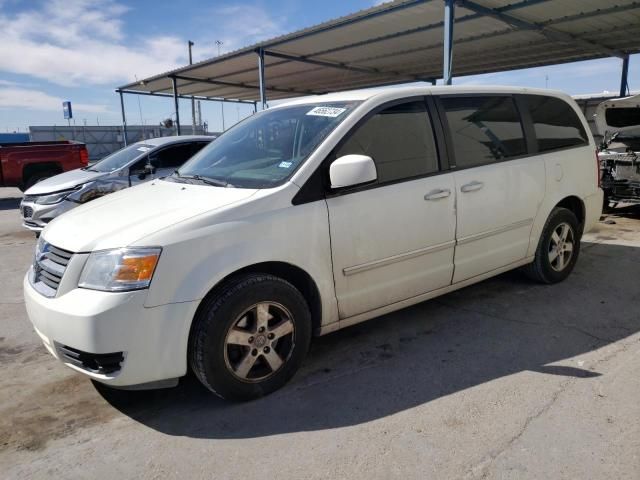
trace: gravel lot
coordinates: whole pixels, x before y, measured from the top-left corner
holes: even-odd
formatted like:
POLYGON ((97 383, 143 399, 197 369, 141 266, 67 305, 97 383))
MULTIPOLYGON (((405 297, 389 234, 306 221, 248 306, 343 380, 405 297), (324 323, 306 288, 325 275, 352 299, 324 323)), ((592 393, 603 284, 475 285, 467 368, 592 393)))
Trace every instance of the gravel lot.
POLYGON ((2 478, 177 478, 254 479, 361 478, 640 479, 640 208, 623 207, 584 238, 578 267, 566 282, 553 286, 534 285, 515 271, 480 284, 316 340, 303 369, 286 388, 267 398, 247 404, 228 404, 207 393, 193 378, 185 378, 176 389, 147 392, 107 392, 53 360, 41 345, 26 316, 20 282, 31 260, 35 239, 20 227, 17 208, 20 193, 12 189, 0 189, 0 362, 0 470, 2 478))

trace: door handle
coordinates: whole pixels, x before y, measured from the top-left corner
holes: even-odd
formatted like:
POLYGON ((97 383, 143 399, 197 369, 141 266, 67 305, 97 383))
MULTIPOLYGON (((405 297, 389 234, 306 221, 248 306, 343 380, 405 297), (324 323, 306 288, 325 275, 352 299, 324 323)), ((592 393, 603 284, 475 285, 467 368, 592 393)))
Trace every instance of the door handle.
POLYGON ((467 184, 466 184, 461 187, 461 191, 465 193, 479 190, 484 187, 484 183, 479 181, 473 181, 467 184))
POLYGON ((449 189, 435 189, 429 192, 430 193, 425 194, 424 199, 428 201, 433 200, 435 200, 443 198, 450 196, 451 192, 449 189))

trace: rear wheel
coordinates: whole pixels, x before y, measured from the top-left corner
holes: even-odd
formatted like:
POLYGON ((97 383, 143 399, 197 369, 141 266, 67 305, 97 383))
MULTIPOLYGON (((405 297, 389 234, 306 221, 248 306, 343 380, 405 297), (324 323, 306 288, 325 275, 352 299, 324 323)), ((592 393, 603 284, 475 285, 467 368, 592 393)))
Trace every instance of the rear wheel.
POLYGON ((542 283, 550 284, 559 282, 565 279, 572 271, 578 258, 580 249, 580 232, 579 223, 574 213, 566 208, 555 208, 551 213, 543 230, 536 252, 534 261, 522 269, 531 278, 542 283))
POLYGON ((205 301, 195 318, 190 340, 189 356, 191 368, 200 381, 213 392, 226 399, 237 400, 250 400, 270 393, 284 385, 294 374, 301 364, 307 352, 311 336, 311 317, 308 305, 301 293, 290 283, 280 278, 264 274, 253 274, 238 279, 224 287, 220 294, 205 301))

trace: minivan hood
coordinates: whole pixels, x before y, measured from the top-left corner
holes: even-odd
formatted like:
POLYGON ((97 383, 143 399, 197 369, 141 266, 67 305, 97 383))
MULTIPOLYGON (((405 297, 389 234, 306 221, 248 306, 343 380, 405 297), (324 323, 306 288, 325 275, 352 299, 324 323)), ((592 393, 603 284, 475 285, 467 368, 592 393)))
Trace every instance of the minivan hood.
POLYGON ((25 195, 42 195, 70 189, 101 177, 109 175, 109 173, 88 171, 89 170, 76 169, 59 174, 41 181, 37 183, 25 191, 25 195))
POLYGON ((68 212, 52 221, 42 233, 43 239, 59 248, 75 252, 85 252, 133 245, 142 238, 192 217, 224 207, 252 196, 257 190, 176 183, 167 181, 157 180, 123 190, 92 201, 68 212))

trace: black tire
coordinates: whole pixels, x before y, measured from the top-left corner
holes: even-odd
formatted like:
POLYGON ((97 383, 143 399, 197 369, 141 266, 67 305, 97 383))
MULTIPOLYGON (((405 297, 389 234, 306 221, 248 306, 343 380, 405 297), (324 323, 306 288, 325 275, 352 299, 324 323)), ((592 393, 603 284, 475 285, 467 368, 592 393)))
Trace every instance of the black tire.
POLYGON ((225 286, 215 295, 205 299, 194 319, 189 342, 189 361, 192 371, 204 386, 224 399, 244 401, 259 398, 280 388, 293 376, 303 362, 310 344, 312 327, 309 307, 304 297, 293 285, 283 279, 267 274, 251 274, 237 278, 225 286), (271 318, 265 334, 258 333, 258 310, 252 308, 270 303, 267 311, 271 318), (240 328, 242 333, 253 332, 254 337, 247 337, 252 343, 241 346, 226 341, 233 327, 234 333, 240 328), (256 359, 246 377, 238 377, 240 368, 234 370, 232 363, 234 354, 238 365, 252 354, 256 359), (266 340, 266 334, 271 338, 271 328, 284 323, 292 323, 292 332, 274 340, 266 340), (276 353, 283 362, 277 369, 272 369, 267 353, 276 353), (268 373, 264 379, 256 374, 253 379, 248 377, 257 370, 268 373))
MULTIPOLYGON (((580 250, 580 241, 582 232, 576 216, 573 212, 565 208, 555 208, 551 213, 543 229, 535 255, 534 261, 530 264, 523 267, 523 270, 528 277, 540 283, 551 284, 560 282, 567 278, 572 271, 578 259, 580 250), (550 254, 554 246, 553 234, 563 225, 568 225, 571 230, 573 248, 569 259, 563 263, 563 267, 559 270, 557 260, 555 266, 550 259, 550 254)), ((568 258, 565 253, 563 259, 568 258)))
POLYGON ((35 172, 29 176, 24 184, 22 191, 25 191, 37 183, 47 178, 57 175, 58 172, 49 170, 42 170, 44 171, 35 172))

